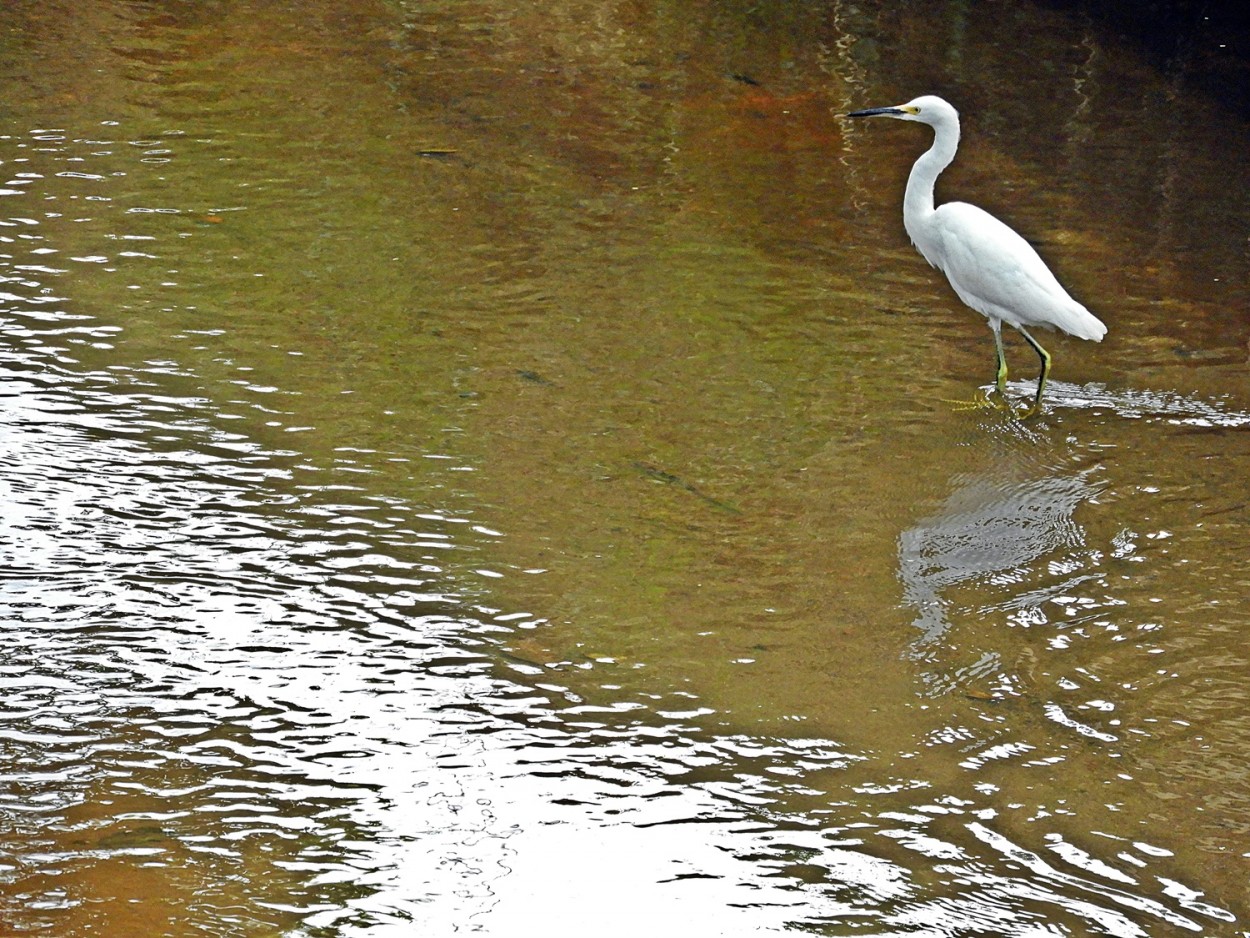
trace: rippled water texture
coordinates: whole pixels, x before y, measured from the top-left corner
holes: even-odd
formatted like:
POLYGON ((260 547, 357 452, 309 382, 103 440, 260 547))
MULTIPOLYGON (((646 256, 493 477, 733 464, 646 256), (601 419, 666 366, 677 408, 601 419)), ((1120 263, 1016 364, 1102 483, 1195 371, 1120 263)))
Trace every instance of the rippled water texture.
MULTIPOLYGON (((0 71, 0 933, 69 936, 629 935, 1234 936, 1250 934, 1250 620, 1245 611, 1250 410, 1247 216, 1244 97, 1221 93, 1239 66, 1200 22, 1164 50, 1082 14, 1031 5, 778 3, 207 3, 40 0, 6 6, 0 71), (902 182, 928 131, 905 124, 844 125, 835 114, 938 91, 964 109, 965 143, 939 194, 978 201, 1021 228, 1111 331, 1101 346, 1057 336, 1046 413, 1029 421, 963 405, 993 374, 991 335, 908 246, 899 216, 902 182)), ((1035 356, 1009 339, 1013 395, 1031 394, 1035 356)))

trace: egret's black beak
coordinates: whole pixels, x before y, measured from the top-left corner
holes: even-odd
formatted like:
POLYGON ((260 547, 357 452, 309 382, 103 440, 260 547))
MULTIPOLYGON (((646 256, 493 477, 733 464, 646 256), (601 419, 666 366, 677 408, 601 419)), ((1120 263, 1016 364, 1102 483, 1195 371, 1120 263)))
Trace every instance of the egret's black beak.
POLYGON ((902 109, 897 107, 877 107, 857 111, 844 115, 847 117, 865 117, 885 115, 897 115, 905 113, 902 109))

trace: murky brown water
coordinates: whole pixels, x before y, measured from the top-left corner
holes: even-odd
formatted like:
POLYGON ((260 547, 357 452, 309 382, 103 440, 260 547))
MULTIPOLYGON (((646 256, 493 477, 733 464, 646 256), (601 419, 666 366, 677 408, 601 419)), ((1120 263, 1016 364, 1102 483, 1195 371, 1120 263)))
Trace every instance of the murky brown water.
MULTIPOLYGON (((1212 92, 1208 36, 1166 61, 1082 17, 1031 6, 680 3, 126 3, 11 3, 0 42, 0 294, 0 708, 0 932, 58 935, 655 934, 1244 935, 1250 911, 1250 617, 1245 613, 1250 409, 1247 209, 1247 120, 1212 92), (991 335, 908 246, 900 220, 901 184, 928 131, 907 125, 844 126, 834 114, 941 92, 964 111, 965 145, 940 190, 984 204, 1025 232, 1111 331, 1101 346, 1058 337, 1048 412, 1027 423, 957 405, 993 376, 991 335)), ((1015 394, 1030 393, 1035 357, 1009 338, 1015 394)))

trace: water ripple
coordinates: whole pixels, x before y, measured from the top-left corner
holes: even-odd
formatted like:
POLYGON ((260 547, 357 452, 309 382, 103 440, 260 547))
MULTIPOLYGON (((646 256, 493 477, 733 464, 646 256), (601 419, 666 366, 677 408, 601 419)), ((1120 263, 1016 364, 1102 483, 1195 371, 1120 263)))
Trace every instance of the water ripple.
MULTIPOLYGON (((91 895, 126 896, 122 873, 196 886, 200 926, 217 931, 248 922, 351 934, 382 924, 559 934, 533 887, 540 870, 558 869, 569 923, 597 920, 603 882, 649 897, 627 928, 815 929, 871 922, 877 930, 1036 935, 1039 914, 1100 935, 1148 934, 1145 921, 1196 931, 1228 914, 1179 888, 1151 896, 1141 873, 1159 860, 1139 850, 1117 867, 1078 842, 1050 840, 1051 860, 1013 841, 1011 819, 972 801, 925 800, 926 783, 884 779, 874 757, 819 739, 765 739, 716 731, 714 714, 690 700, 584 699, 548 668, 531 666, 507 680, 489 637, 503 625, 465 599, 447 562, 470 549, 460 521, 342 485, 329 490, 305 479, 300 459, 218 431, 195 399, 137 392, 108 375, 62 373, 55 383, 17 371, 0 404, 0 486, 11 509, 0 521, 5 633, 3 779, 0 885, 23 910, 6 912, 27 927, 49 925, 68 910, 89 916, 91 895), (942 882, 936 890, 917 879, 926 868, 942 882), (568 863, 585 854, 590 837, 596 861, 568 863)), ((995 483, 989 512, 952 499, 947 522, 922 528, 915 583, 939 600, 966 576, 993 578, 1087 543, 1071 512, 1098 487, 1077 477, 1058 487, 995 483), (1008 558, 984 558, 962 531, 1042 504, 1037 533, 1008 558)), ((970 766, 1021 755, 956 728, 951 739, 982 743, 970 766)), ((1046 597, 1077 590, 1070 575, 1054 569, 1046 597)))
MULTIPOLYGON (((1107 491, 1104 471, 1076 458, 1056 465, 1028 457, 991 472, 951 479, 951 497, 899 539, 899 576, 923 634, 913 656, 932 701, 986 679, 1020 718, 963 710, 916 745, 951 754, 960 781, 944 783, 911 768, 916 753, 858 752, 831 739, 749 736, 688 692, 635 693, 500 653, 497 640, 536 616, 477 604, 471 582, 507 578, 474 550, 499 535, 476 520, 372 491, 370 453, 338 449, 328 459, 262 444, 241 431, 240 411, 277 418, 276 387, 237 375, 221 408, 165 349, 137 368, 109 358, 120 329, 93 319, 64 296, 74 278, 105 277, 115 263, 156 261, 169 226, 187 224, 200 211, 163 193, 135 193, 112 210, 127 225, 97 245, 60 251, 47 217, 30 218, 28 180, 50 177, 102 199, 113 148, 144 164, 176 163, 192 142, 180 134, 102 140, 53 127, 4 141, 29 171, 0 190, 25 247, 0 275, 0 642, 0 921, 21 930, 142 931, 126 908, 140 896, 177 908, 182 932, 336 934, 609 934, 882 933, 1117 936, 1219 928, 1233 917, 1178 880, 1166 849, 1098 832, 1058 835, 1046 822, 1068 810, 1050 765, 1102 756, 1137 732, 1168 743, 1166 720, 1104 692, 1121 636, 1105 565, 1147 559, 1155 530, 1099 532, 1079 513, 1107 491), (1061 673, 1054 700, 1036 700, 1036 667, 984 641, 971 661, 952 652, 952 633, 986 617, 1023 631, 1047 622, 1052 657, 1079 640, 1090 654, 1061 673), (1006 766, 1035 794, 1017 803, 1001 787, 1006 766), (1063 727, 1061 752, 1036 742, 1036 724, 1063 727)), ((1196 427, 1242 428, 1245 416, 1170 396, 1054 384, 1056 408, 1196 427)), ((516 250, 485 248, 477 302, 543 306, 545 269, 530 237, 516 250)), ((208 87, 176 72, 184 55, 152 56, 140 35, 112 50, 198 114, 208 87)), ((1229 694, 1191 706, 1236 708, 1239 659, 1204 653, 1201 637, 1160 635, 1143 619, 1135 639, 1157 650, 1184 648, 1229 694)), ((1232 778, 1246 739, 1231 734, 1189 777, 1232 778)), ((420 460, 459 472, 472 464, 456 452, 424 452, 420 460)), ((1167 675, 1137 669, 1136 688, 1167 691, 1167 675)), ((745 257, 717 248, 727 285, 745 257)), ((611 675, 613 664, 595 659, 564 668, 611 675)), ((1238 629, 1233 613, 1212 616, 1212 628, 1238 629)), ((218 120, 240 105, 232 100, 211 111, 218 120)), ((706 268, 707 256, 684 258, 687 269, 706 268)))

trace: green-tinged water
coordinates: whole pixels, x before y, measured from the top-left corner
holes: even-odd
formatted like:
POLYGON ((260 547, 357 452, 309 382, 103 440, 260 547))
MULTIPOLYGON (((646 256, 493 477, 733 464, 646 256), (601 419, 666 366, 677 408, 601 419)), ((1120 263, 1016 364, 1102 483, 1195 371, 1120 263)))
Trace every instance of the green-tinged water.
MULTIPOLYGON (((1245 610, 1250 414, 1247 219, 1246 119, 1211 92, 1211 49, 1201 28, 1168 60, 1083 16, 1031 5, 629 4, 138 2, 10 3, 0 37, 0 900, 0 933, 59 935, 623 935, 1244 936, 1250 910, 1250 619, 1245 610), (1024 421, 966 403, 994 376, 991 334, 909 246, 901 222, 902 181, 930 132, 919 126, 839 121, 852 108, 898 103, 929 91, 962 109, 965 141, 938 194, 982 203, 1023 232, 1110 330, 1103 344, 1043 336, 1056 361, 1043 415, 1024 421)), ((1009 336, 1013 396, 1031 395, 1037 356, 1009 336)))

